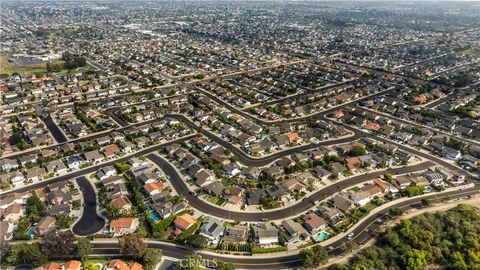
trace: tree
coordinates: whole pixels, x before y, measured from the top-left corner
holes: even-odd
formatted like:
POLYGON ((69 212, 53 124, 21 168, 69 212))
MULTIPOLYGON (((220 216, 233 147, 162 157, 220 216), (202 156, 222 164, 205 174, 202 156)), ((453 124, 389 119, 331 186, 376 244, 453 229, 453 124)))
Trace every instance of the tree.
POLYGON ((45 205, 38 197, 33 191, 30 196, 27 198, 26 203, 26 215, 30 218, 32 222, 38 222, 40 219, 40 217, 45 215, 46 207, 45 205))
POLYGON ((63 68, 62 67, 60 64, 52 62, 47 62, 46 69, 47 67, 47 72, 52 72, 59 71, 63 68))
POLYGON ((161 250, 155 249, 147 248, 145 252, 142 257, 143 264, 146 270, 153 270, 156 265, 161 261, 163 254, 161 250))
POLYGON ((405 194, 409 197, 416 196, 423 194, 423 188, 413 184, 409 186, 407 186, 404 190, 405 194))
POLYGON ((119 239, 119 243, 120 253, 126 256, 131 256, 136 260, 141 257, 143 256, 146 251, 147 245, 143 241, 143 240, 139 238, 135 235, 130 235, 128 236, 124 236, 123 238, 119 239))
POLYGON ((72 69, 80 67, 84 67, 86 64, 86 60, 84 57, 77 55, 75 55, 69 52, 66 52, 62 54, 62 60, 65 60, 64 67, 68 69, 72 69))
POLYGON ((329 268, 333 270, 360 269, 377 269, 382 270, 397 269, 422 270, 432 263, 449 270, 458 270, 477 269, 480 263, 479 248, 477 237, 480 233, 480 215, 472 206, 462 204, 445 212, 429 213, 417 216, 411 219, 405 220, 381 233, 378 240, 374 245, 358 252, 345 267, 336 266, 329 268))
POLYGON ((2 239, 0 239, 0 258, 4 258, 7 253, 7 252, 9 249, 9 243, 6 241, 2 239))
POLYGON ((194 235, 190 235, 186 240, 186 243, 194 247, 203 248, 207 247, 209 240, 205 237, 201 235, 196 234, 192 234, 194 235))
POLYGON ((305 249, 300 252, 300 257, 302 258, 303 266, 306 268, 315 268, 319 266, 328 262, 328 254, 325 248, 322 246, 317 245, 309 249, 305 249))
POLYGON ((339 175, 337 172, 335 172, 331 174, 328 178, 331 180, 337 180, 339 175))
POLYGON ((405 211, 401 208, 392 208, 390 209, 389 210, 389 214, 393 216, 399 216, 403 214, 404 212, 405 211))
POLYGON ((115 167, 122 172, 125 172, 130 170, 130 165, 126 163, 117 163, 116 162, 115 167))
POLYGON ((76 251, 77 255, 83 263, 85 261, 91 253, 92 251, 92 245, 90 239, 86 238, 78 238, 77 241, 77 247, 76 251))
POLYGON ((406 254, 401 257, 402 262, 406 270, 420 270, 424 269, 425 265, 427 265, 427 258, 426 253, 422 250, 414 249, 410 249, 406 254))
POLYGON ((37 243, 31 244, 25 243, 21 243, 10 246, 7 257, 6 256, 6 261, 9 265, 28 264, 32 264, 32 266, 37 267, 46 263, 47 259, 44 253, 40 250, 40 245, 37 243))
POLYGON ((109 221, 115 220, 121 217, 122 216, 122 212, 120 207, 119 206, 108 203, 106 207, 105 208, 105 215, 109 221))
POLYGON ((366 149, 362 146, 358 145, 354 145, 356 146, 353 146, 352 150, 349 151, 345 154, 348 156, 359 156, 366 155, 367 153, 366 149))
POLYGON ((11 144, 13 145, 17 145, 21 143, 23 140, 22 136, 20 132, 13 132, 9 139, 11 144))
POLYGON ((100 270, 98 265, 90 261, 87 261, 83 263, 83 270, 100 270))
POLYGON ((421 202, 422 206, 426 207, 431 205, 431 201, 427 199, 422 199, 421 202))
POLYGON ((57 229, 65 229, 69 227, 70 225, 71 218, 66 214, 65 213, 61 213, 56 216, 56 225, 57 229))
POLYGON ((68 257, 73 254, 75 237, 71 231, 65 231, 61 232, 55 231, 51 231, 41 238, 41 248, 43 253, 50 259, 63 259, 68 257))
POLYGON ((387 181, 390 182, 393 180, 393 176, 389 173, 384 173, 384 176, 387 181))

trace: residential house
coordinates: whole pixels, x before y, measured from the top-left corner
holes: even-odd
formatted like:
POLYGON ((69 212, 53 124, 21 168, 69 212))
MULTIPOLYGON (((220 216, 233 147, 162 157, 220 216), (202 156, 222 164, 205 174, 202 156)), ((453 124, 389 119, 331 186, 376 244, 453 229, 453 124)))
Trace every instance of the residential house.
POLYGON ((310 236, 309 235, 305 228, 303 227, 298 223, 292 220, 282 220, 281 225, 287 234, 286 235, 288 242, 292 242, 292 243, 297 241, 306 239, 310 236))
POLYGON ((337 194, 333 199, 333 203, 334 207, 342 211, 343 212, 348 212, 354 209, 355 209, 355 203, 349 198, 348 194, 344 193, 340 194, 337 194))
POLYGON ((143 270, 143 266, 140 264, 136 262, 132 262, 129 264, 128 264, 123 261, 119 259, 116 259, 109 262, 108 263, 105 267, 105 270, 143 270))
POLYGON ((104 161, 104 156, 100 154, 101 153, 97 150, 93 150, 91 151, 85 152, 84 155, 87 162, 90 162, 95 163, 104 161))
POLYGON ((13 237, 13 232, 15 228, 15 224, 4 220, 1 220, 0 223, 0 239, 5 240, 7 241, 12 239, 13 237))
POLYGON ((20 166, 19 165, 16 160, 11 159, 7 158, 0 160, 0 168, 4 171, 8 171, 16 169, 20 166))
POLYGON ((81 157, 77 155, 73 155, 68 157, 66 163, 67 161, 67 167, 70 169, 79 169, 85 162, 86 164, 86 160, 85 160, 81 157))
POLYGON ((196 223, 196 219, 192 216, 189 214, 182 214, 184 215, 177 216, 174 222, 175 228, 176 228, 175 233, 177 235, 179 235, 185 231, 189 228, 196 223))
POLYGON ((258 223, 253 226, 254 237, 256 242, 262 246, 275 246, 279 244, 279 241, 278 236, 279 232, 278 229, 271 224, 269 223, 258 223))
POLYGON ((322 216, 330 225, 334 225, 338 223, 344 219, 346 217, 345 216, 339 209, 335 208, 322 206, 323 207, 319 207, 319 212, 322 216))
POLYGON ((304 227, 313 235, 314 235, 325 229, 326 229, 327 225, 326 221, 322 218, 314 213, 309 213, 304 216, 305 224, 304 222, 304 227))
POLYGON ((43 217, 38 223, 35 230, 36 230, 36 235, 38 236, 42 236, 46 234, 55 229, 56 225, 56 220, 54 217, 50 216, 45 216, 47 217, 43 217))
POLYGON ((158 194, 164 190, 165 189, 165 185, 161 182, 155 182, 153 183, 148 183, 143 186, 146 193, 150 196, 157 194, 158 194))
POLYGON ((225 229, 220 220, 214 217, 208 216, 204 219, 204 220, 201 227, 200 226, 199 234, 209 239, 214 245, 217 244, 220 238, 223 234, 225 229))
POLYGON ((116 144, 111 144, 106 146, 105 146, 102 151, 106 158, 111 158, 120 153, 122 152, 116 144))
POLYGON ((19 220, 22 215, 23 217, 24 211, 22 205, 15 203, 14 203, 5 208, 5 210, 1 211, 1 218, 6 221, 14 223, 17 223, 19 220))
POLYGON ((117 219, 110 222, 109 229, 110 233, 113 233, 114 236, 121 236, 127 233, 128 234, 135 232, 139 224, 139 223, 138 219, 134 218, 121 218, 117 219))
POLYGON ((235 243, 239 242, 242 243, 246 242, 246 241, 248 237, 248 233, 249 229, 248 226, 239 224, 231 227, 226 228, 225 233, 225 234, 222 238, 223 243, 224 242, 235 243))
POLYGON ((101 180, 103 180, 115 175, 117 175, 117 173, 116 169, 112 166, 103 166, 105 167, 101 167, 97 172, 96 176, 101 180))

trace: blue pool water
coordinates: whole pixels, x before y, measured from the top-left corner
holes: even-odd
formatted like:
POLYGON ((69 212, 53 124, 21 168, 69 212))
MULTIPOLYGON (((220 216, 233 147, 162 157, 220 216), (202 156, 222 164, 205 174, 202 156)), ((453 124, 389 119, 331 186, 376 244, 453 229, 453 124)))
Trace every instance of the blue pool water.
POLYGON ((27 233, 28 235, 33 236, 35 235, 35 228, 33 227, 31 228, 27 231, 27 233))
POLYGON ((330 234, 324 231, 320 232, 316 237, 316 239, 315 237, 316 242, 320 242, 325 240, 328 239, 329 235, 330 234))
POLYGON ((151 213, 150 216, 151 219, 156 222, 160 221, 160 220, 159 216, 155 213, 151 213))

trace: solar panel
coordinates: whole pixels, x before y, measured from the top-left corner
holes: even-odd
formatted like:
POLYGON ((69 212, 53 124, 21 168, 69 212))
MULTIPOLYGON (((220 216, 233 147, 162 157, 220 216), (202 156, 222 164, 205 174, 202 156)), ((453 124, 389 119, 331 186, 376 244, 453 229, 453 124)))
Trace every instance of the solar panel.
POLYGON ((212 224, 212 226, 207 230, 211 233, 213 233, 214 230, 215 232, 215 229, 219 226, 217 225, 219 224, 216 223, 212 224))

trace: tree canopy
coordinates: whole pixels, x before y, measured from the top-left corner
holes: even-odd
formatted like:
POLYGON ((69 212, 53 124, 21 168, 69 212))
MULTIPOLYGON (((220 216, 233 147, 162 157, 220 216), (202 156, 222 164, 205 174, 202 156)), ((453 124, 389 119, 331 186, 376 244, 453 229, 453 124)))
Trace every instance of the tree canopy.
POLYGON ((141 239, 135 235, 127 235, 129 236, 125 236, 119 240, 120 253, 121 253, 126 256, 131 256, 136 260, 141 257, 143 256, 146 251, 147 247, 146 243, 141 239))
POLYGON ((307 268, 315 268, 324 264, 329 261, 328 260, 328 255, 326 249, 322 246, 317 245, 309 249, 302 250, 300 253, 304 267, 307 268))
POLYGON ((328 268, 331 270, 348 270, 365 269, 388 270, 424 270, 428 265, 437 264, 449 270, 459 270, 480 269, 480 216, 472 206, 462 204, 446 212, 429 213, 406 220, 380 234, 377 242, 374 246, 363 249, 354 257, 348 265, 335 265, 328 268))

